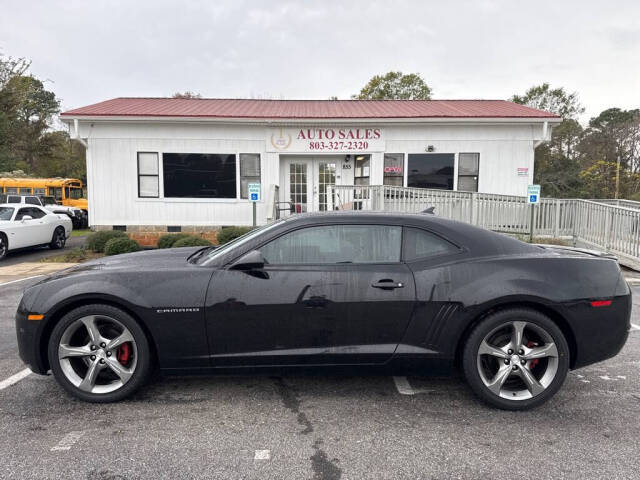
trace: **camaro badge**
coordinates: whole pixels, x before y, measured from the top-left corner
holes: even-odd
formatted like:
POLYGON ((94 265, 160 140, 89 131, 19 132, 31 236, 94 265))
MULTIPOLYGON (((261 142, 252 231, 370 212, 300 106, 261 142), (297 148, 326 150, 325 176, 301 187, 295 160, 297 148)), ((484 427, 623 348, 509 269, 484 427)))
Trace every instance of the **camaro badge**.
POLYGON ((161 314, 164 313, 183 313, 198 312, 200 311, 200 307, 183 307, 179 308, 161 308, 156 310, 156 312, 161 314))

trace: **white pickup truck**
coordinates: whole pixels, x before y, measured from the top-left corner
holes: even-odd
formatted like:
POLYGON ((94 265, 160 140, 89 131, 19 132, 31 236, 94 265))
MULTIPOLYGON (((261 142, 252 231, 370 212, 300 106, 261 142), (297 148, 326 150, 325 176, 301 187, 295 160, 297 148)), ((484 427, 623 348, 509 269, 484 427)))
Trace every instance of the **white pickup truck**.
POLYGON ((74 207, 59 205, 53 196, 18 195, 8 194, 0 194, 0 203, 11 204, 26 204, 40 206, 51 212, 58 214, 66 214, 71 219, 74 229, 78 229, 87 228, 88 224, 87 214, 82 210, 74 207))

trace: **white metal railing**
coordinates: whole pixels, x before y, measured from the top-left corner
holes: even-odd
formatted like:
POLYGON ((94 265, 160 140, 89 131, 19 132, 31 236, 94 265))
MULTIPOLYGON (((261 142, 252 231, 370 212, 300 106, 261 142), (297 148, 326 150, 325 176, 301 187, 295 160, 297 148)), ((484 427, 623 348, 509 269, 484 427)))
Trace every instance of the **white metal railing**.
MULTIPOLYGON (((525 234, 530 233, 531 210, 525 197, 493 194, 387 186, 328 186, 329 210, 366 210, 400 212, 420 212, 434 206, 437 215, 468 223, 499 232, 525 234)), ((573 199, 543 199, 534 210, 534 235, 570 239, 575 243, 617 254, 621 263, 634 268, 640 268, 640 202, 619 200, 609 201, 573 199)))

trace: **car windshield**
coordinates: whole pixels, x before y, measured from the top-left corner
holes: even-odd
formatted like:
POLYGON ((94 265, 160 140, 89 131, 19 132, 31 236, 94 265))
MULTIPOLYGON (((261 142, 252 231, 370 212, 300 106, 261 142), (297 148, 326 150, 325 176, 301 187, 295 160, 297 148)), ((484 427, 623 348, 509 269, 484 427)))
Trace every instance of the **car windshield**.
POLYGON ((14 208, 8 207, 0 207, 0 221, 4 221, 3 220, 7 221, 11 220, 14 210, 14 208))
POLYGON ((284 221, 285 220, 279 220, 253 230, 218 248, 210 250, 208 254, 198 259, 197 263, 208 264, 231 250, 272 229, 284 221))

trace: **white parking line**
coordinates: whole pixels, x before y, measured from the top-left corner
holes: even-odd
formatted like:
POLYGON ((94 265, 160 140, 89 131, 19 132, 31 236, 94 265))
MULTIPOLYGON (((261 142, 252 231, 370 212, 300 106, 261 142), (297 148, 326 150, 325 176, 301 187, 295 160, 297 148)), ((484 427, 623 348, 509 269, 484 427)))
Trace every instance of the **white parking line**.
POLYGON ((255 450, 254 460, 270 460, 270 450, 255 450))
POLYGON ((39 274, 41 275, 37 275, 29 277, 28 277, 21 279, 11 281, 3 283, 0 283, 0 286, 8 285, 11 284, 28 280, 40 277, 45 276, 44 274, 39 274))
POLYGON ((51 448, 51 451, 65 451, 70 450, 73 445, 84 435, 84 431, 72 431, 63 437, 58 444, 51 448))
POLYGON ((405 376, 394 376, 393 378, 396 388, 400 394, 405 395, 414 395, 416 393, 405 376))
POLYGON ((635 324, 631 323, 631 330, 640 330, 640 326, 635 324))
POLYGON ((27 368, 0 382, 0 391, 14 384, 31 374, 33 372, 28 368, 27 368))

